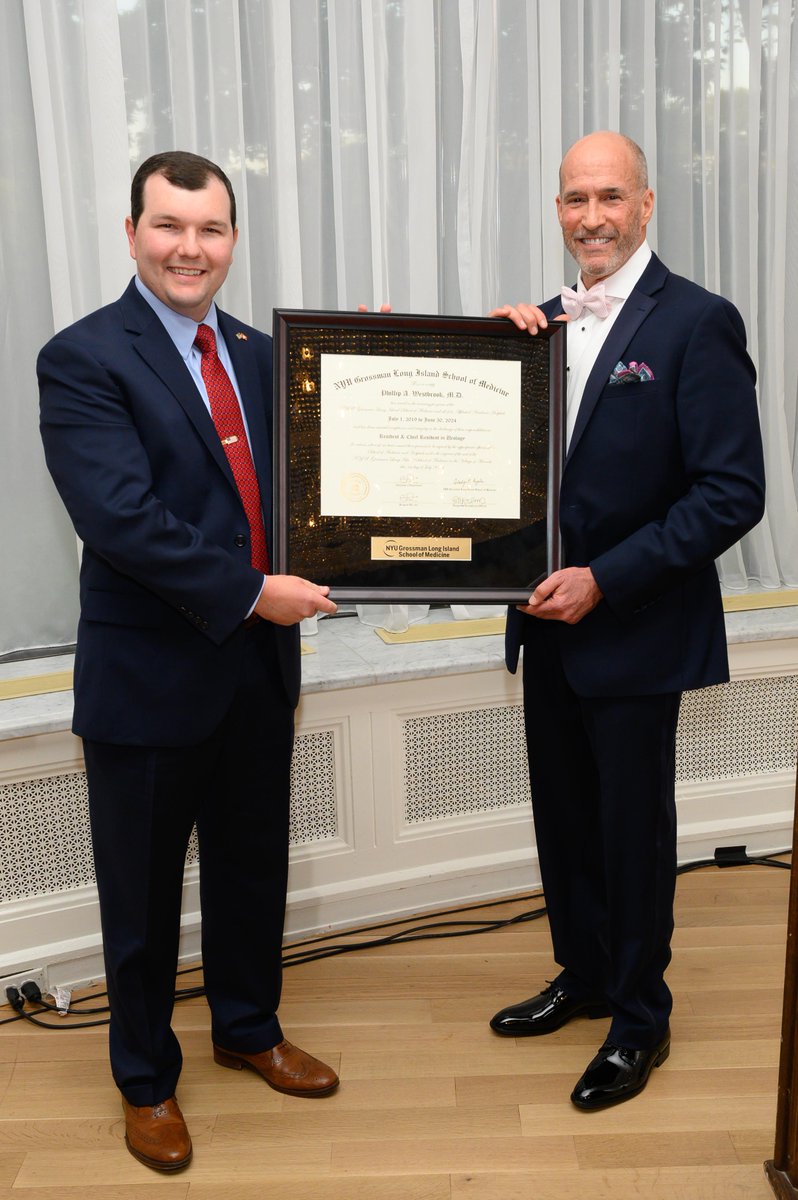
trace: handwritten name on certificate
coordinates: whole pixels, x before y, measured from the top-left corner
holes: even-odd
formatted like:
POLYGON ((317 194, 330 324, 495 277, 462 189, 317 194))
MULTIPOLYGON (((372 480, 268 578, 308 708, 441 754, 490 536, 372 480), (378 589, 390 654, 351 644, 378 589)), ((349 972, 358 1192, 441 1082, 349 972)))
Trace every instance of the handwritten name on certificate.
POLYGON ((479 518, 518 519, 520 515, 521 364, 517 361, 321 354, 321 514, 337 516, 479 518))

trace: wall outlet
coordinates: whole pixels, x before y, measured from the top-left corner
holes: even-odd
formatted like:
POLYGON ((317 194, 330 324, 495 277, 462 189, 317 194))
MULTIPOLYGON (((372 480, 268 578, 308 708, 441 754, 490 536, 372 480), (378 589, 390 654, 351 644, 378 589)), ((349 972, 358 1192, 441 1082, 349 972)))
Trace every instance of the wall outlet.
POLYGON ((21 991, 23 983, 31 982, 35 983, 43 994, 47 993, 49 987, 46 968, 40 967, 33 967, 16 974, 0 977, 0 1007, 4 1006, 9 1007, 6 995, 6 989, 13 986, 21 991))

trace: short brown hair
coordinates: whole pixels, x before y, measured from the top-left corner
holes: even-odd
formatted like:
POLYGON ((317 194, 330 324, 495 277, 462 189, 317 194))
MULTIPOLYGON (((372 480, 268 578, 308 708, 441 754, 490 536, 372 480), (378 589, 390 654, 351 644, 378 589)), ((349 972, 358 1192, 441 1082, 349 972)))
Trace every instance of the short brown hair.
POLYGON ((226 188, 230 202, 231 228, 236 229, 236 201, 230 181, 221 168, 210 160, 192 153, 174 150, 149 156, 138 168, 131 183, 131 220, 135 230, 144 208, 144 187, 147 179, 154 174, 160 174, 173 186, 189 190, 200 190, 206 186, 211 175, 220 180, 226 188))

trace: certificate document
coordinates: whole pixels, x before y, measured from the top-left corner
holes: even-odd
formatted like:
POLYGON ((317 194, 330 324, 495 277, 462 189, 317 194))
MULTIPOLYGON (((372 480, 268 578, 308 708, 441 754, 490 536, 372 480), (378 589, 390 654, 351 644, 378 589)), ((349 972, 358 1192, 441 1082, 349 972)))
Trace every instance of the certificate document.
POLYGON ((521 365, 519 361, 322 353, 320 357, 321 389, 320 422, 320 515, 328 516, 519 519, 521 507, 521 365))

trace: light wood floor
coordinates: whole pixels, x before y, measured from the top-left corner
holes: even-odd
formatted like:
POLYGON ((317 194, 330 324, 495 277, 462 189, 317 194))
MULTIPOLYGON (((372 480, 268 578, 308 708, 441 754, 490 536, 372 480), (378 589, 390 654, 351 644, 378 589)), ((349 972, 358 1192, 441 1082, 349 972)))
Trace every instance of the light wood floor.
MULTIPOLYGON (((672 1056, 634 1101, 603 1112, 583 1115, 568 1103, 570 1089, 603 1037, 607 1022, 580 1020, 546 1038, 513 1040, 492 1036, 486 1021, 497 1008, 533 993, 554 971, 545 921, 468 938, 418 943, 356 954, 287 970, 281 1016, 287 1037, 339 1067, 343 1082, 337 1095, 312 1101, 281 1097, 248 1072, 225 1071, 212 1064, 205 1002, 182 1004, 175 1015, 186 1059, 178 1095, 194 1139, 194 1161, 187 1171, 170 1178, 140 1165, 125 1151, 119 1101, 106 1064, 106 1030, 44 1032, 19 1023, 0 1027, 0 1200, 144 1200, 168 1195, 176 1200, 564 1200, 582 1196, 595 1200, 771 1200, 761 1165, 773 1150, 788 871, 753 867, 692 872, 679 880, 671 985, 675 995, 672 1056)), ((532 904, 498 910, 508 915, 532 904)))

